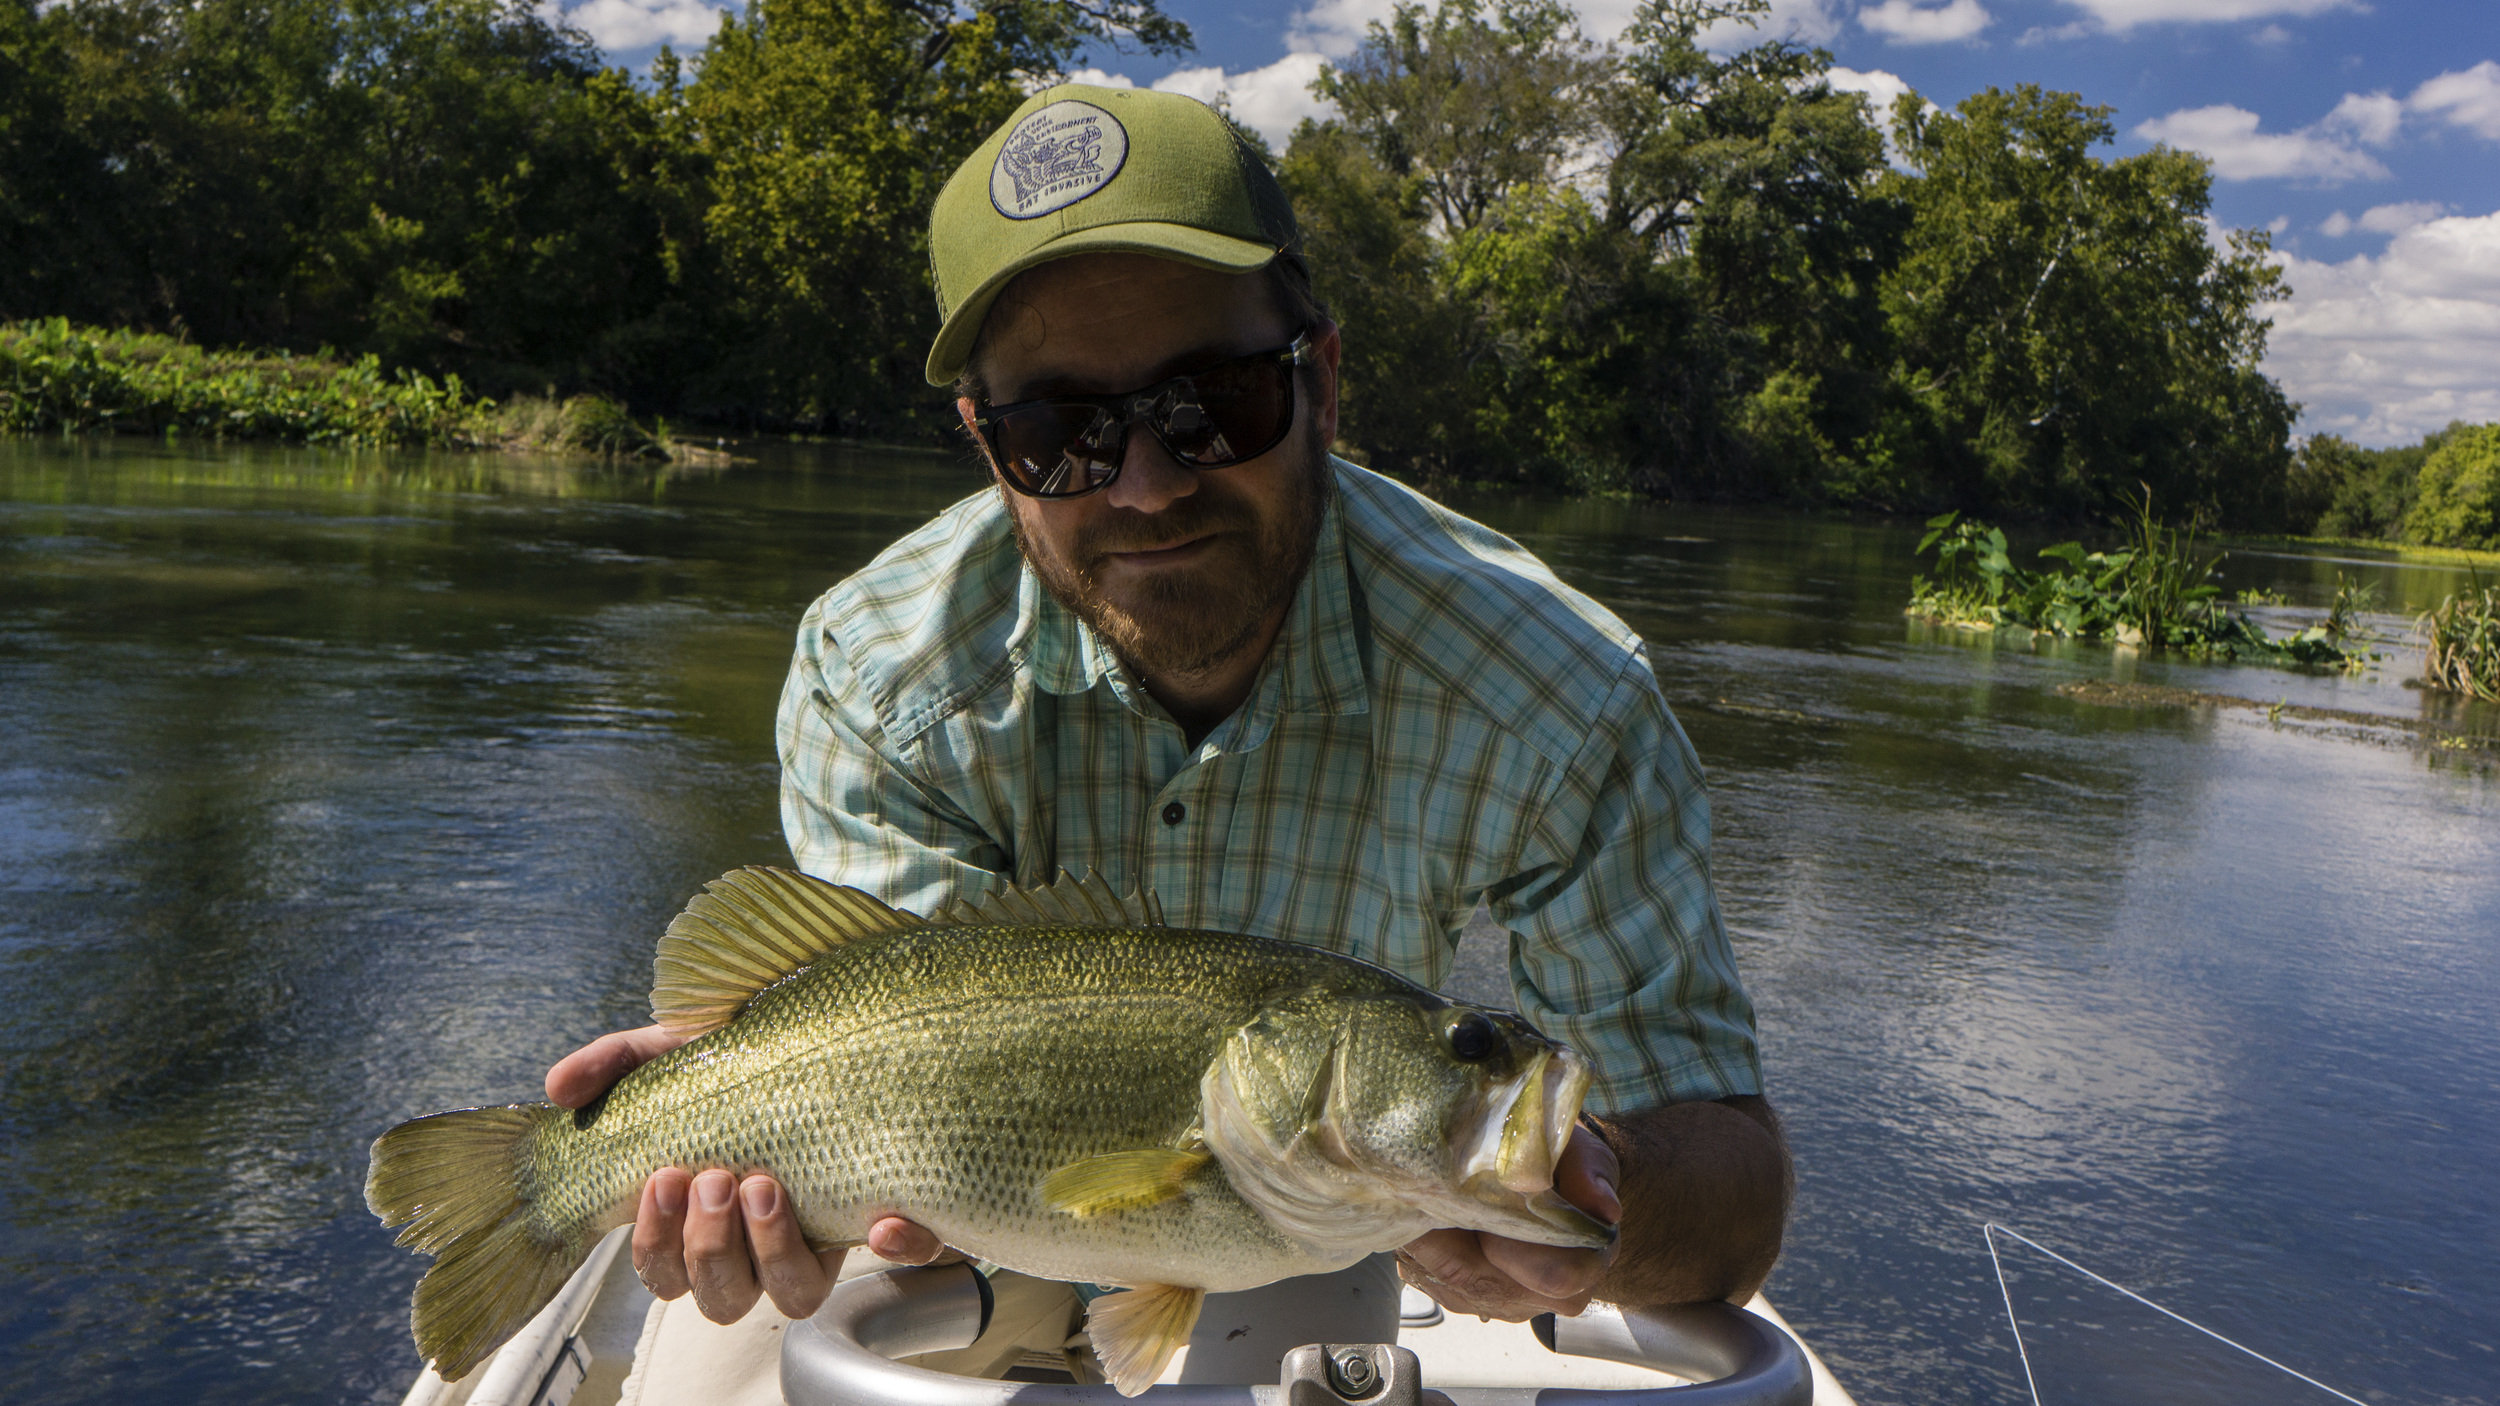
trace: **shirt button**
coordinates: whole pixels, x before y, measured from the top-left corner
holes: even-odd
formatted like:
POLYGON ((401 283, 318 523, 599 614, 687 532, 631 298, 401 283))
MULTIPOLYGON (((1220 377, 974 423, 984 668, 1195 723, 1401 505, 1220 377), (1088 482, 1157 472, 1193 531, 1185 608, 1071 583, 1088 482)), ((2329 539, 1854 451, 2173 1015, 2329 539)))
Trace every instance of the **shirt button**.
POLYGON ((1161 812, 1161 817, 1167 826, 1179 826, 1185 820, 1187 812, 1184 804, 1178 801, 1174 801, 1167 804, 1161 812))

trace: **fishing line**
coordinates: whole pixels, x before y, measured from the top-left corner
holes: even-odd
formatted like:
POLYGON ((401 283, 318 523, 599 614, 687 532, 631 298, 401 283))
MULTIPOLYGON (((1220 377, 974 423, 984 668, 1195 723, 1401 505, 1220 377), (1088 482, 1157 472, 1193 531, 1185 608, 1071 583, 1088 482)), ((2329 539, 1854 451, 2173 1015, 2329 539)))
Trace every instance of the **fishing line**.
POLYGON ((2034 1406, 2039 1406, 2040 1399, 1994 1237, 1998 1232, 2022 1243, 2131 1300, 2138 1302, 2180 1323, 2355 1406, 2368 1404, 2190 1319, 2091 1270, 2073 1260, 2008 1227, 1992 1222, 1983 1224, 1983 1235, 1994 1267, 2034 1406))

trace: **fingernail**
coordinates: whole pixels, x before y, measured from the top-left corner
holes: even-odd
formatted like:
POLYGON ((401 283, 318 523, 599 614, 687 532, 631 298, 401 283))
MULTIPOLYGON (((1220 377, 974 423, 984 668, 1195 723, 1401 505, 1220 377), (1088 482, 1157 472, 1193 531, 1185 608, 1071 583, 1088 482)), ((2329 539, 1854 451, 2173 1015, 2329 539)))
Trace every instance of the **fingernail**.
POLYGON ((763 1220, 772 1218, 780 1210, 780 1195, 777 1183, 768 1177, 753 1177, 741 1185, 740 1191, 747 1215, 752 1219, 763 1220))
POLYGON ((717 1213, 729 1208, 735 1188, 734 1180, 726 1172, 715 1171, 703 1173, 694 1180, 695 1197, 705 1211, 717 1213))
POLYGON ((1600 1173, 1593 1177, 1601 1203, 1600 1214, 1610 1224, 1620 1223, 1622 1212, 1620 1198, 1612 1179, 1600 1173))
POLYGON ((654 1190, 654 1199, 660 1213, 673 1217, 684 1214, 686 1200, 686 1185, 677 1175, 659 1177, 654 1190))

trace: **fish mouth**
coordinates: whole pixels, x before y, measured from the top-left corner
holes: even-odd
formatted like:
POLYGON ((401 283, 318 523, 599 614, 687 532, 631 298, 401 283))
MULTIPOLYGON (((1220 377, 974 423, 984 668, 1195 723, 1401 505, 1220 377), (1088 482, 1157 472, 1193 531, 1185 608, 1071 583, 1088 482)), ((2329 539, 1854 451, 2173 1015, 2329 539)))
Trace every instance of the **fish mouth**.
POLYGON ((1586 1062, 1568 1047, 1550 1045, 1539 1048, 1523 1071, 1490 1094, 1477 1121, 1476 1135, 1456 1168, 1459 1183, 1491 1192, 1497 1187, 1523 1197, 1551 1189, 1554 1168, 1567 1145, 1591 1076, 1586 1062))
POLYGON ((1562 1198, 1553 1189, 1554 1170, 1572 1134, 1591 1075, 1585 1060, 1566 1046, 1550 1045, 1540 1048, 1520 1074, 1489 1093, 1475 1124, 1475 1136, 1464 1145, 1452 1178, 1459 1193, 1513 1226, 1495 1232, 1517 1235, 1535 1228, 1544 1231, 1533 1239, 1596 1248, 1613 1242, 1615 1230, 1562 1198))

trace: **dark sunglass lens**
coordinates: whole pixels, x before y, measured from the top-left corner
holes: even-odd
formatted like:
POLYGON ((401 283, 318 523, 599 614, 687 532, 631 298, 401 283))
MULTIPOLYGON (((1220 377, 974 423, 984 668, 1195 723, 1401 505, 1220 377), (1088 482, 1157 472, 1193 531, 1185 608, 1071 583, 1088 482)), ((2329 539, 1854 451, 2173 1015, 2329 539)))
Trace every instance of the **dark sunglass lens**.
POLYGON ((1190 389, 1168 398, 1158 426, 1168 447, 1184 461, 1207 466, 1226 464, 1264 452, 1282 438, 1291 416, 1290 368, 1279 362, 1232 363, 1189 378, 1190 389))
POLYGON ((993 445, 1000 468, 1023 492, 1044 497, 1073 496, 1095 490, 1115 473, 1125 440, 1125 424, 1089 405, 1044 405, 1023 407, 999 417, 993 425, 993 445))

